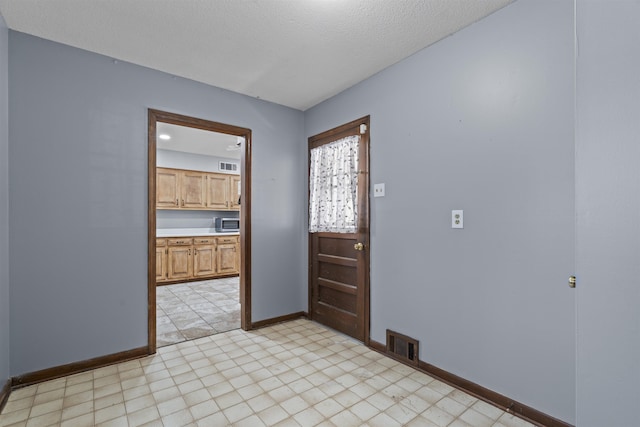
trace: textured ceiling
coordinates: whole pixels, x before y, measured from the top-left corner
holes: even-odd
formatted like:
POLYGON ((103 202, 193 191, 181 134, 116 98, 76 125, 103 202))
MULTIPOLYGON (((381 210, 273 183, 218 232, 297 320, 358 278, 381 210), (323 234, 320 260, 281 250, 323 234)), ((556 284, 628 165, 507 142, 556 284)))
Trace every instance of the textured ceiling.
POLYGON ((0 11, 10 29, 30 34, 255 97, 302 110, 309 108, 508 4, 514 0, 0 0, 0 11))

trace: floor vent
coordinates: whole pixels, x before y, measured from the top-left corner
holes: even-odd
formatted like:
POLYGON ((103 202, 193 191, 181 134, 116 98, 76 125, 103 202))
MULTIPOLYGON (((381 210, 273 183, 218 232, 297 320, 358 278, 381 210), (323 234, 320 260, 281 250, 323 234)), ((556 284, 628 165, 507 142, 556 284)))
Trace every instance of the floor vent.
POLYGON ((419 355, 418 348, 418 342, 417 340, 396 332, 387 329, 386 334, 386 349, 388 354, 397 359, 410 364, 418 366, 419 362, 418 355, 419 355))

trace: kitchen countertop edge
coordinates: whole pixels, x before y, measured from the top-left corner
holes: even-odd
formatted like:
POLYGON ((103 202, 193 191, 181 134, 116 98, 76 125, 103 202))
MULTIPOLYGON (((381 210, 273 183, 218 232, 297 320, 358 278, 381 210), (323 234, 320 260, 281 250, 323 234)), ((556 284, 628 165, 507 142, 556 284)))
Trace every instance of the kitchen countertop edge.
POLYGON ((210 229, 204 228, 206 229, 156 229, 156 238, 179 237, 186 237, 209 236, 238 236, 240 232, 217 232, 210 229))

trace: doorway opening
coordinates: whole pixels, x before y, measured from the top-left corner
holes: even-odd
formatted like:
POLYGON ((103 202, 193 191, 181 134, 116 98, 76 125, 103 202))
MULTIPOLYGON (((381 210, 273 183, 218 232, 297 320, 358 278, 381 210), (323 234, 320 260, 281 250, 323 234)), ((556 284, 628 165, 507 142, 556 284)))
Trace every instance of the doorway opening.
POLYGON ((251 129, 155 110, 148 110, 148 255, 148 353, 155 353, 157 346, 213 334, 238 327, 247 330, 251 328, 251 232, 251 129))

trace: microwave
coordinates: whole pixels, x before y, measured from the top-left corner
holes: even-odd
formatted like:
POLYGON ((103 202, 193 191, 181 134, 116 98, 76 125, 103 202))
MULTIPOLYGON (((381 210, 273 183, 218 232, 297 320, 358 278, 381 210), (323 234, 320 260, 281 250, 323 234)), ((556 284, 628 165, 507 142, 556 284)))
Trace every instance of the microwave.
POLYGON ((215 217, 214 220, 215 232, 239 232, 240 228, 240 218, 229 218, 215 217))

